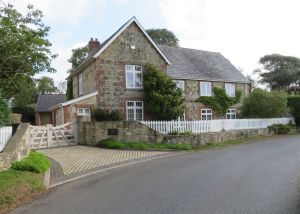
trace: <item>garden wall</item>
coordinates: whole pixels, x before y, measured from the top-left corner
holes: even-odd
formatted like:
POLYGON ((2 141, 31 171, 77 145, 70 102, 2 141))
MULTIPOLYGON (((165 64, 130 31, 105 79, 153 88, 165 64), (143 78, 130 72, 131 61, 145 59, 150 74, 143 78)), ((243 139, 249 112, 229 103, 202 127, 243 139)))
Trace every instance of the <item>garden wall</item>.
POLYGON ((0 171, 2 171, 8 169, 14 161, 20 160, 24 158, 29 155, 30 151, 29 138, 28 139, 30 124, 28 123, 21 123, 10 141, 5 148, 1 154, 0 152, 0 171))

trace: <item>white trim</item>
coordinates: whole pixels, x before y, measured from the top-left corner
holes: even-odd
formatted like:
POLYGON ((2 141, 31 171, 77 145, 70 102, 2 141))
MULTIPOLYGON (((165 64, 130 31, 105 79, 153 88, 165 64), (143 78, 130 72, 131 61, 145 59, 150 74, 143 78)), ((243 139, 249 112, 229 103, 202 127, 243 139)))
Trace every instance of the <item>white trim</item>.
POLYGON ((234 119, 236 119, 237 119, 236 110, 237 109, 227 109, 226 116, 226 119, 228 119, 227 117, 228 117, 228 114, 230 118, 229 119, 233 119, 233 118, 230 117, 233 115, 234 115, 234 119))
POLYGON ((213 114, 212 109, 207 108, 203 108, 202 110, 201 108, 201 120, 204 120, 203 117, 204 116, 205 116, 205 120, 208 120, 207 117, 210 116, 211 116, 211 119, 210 120, 214 119, 212 117, 212 115, 213 117, 212 112, 213 114), (207 112, 210 111, 210 113, 207 112), (202 112, 205 111, 204 113, 202 112))
POLYGON ((126 120, 128 120, 128 109, 133 109, 134 111, 133 116, 133 118, 134 116, 133 121, 136 121, 136 110, 138 109, 142 109, 142 122, 144 119, 144 102, 142 101, 133 101, 129 100, 131 101, 126 101, 126 120), (137 102, 141 102, 142 104, 141 108, 139 105, 137 108, 136 104, 137 102), (132 102, 135 104, 132 106, 128 107, 128 103, 130 102, 132 102))
POLYGON ((126 89, 143 89, 143 74, 142 76, 143 71, 143 67, 139 65, 133 65, 129 64, 127 65, 126 63, 125 68, 125 73, 126 85, 126 89), (133 82, 134 86, 132 87, 130 86, 128 82, 127 75, 128 73, 132 73, 133 75, 133 82), (140 83, 141 87, 137 87, 135 86, 136 82, 136 75, 139 74, 141 75, 141 81, 140 83), (127 66, 133 66, 134 69, 132 70, 127 70, 127 66), (138 71, 136 70, 136 67, 138 67, 142 70, 138 71))
POLYGON ((55 109, 61 106, 66 106, 80 101, 94 96, 98 95, 98 91, 91 93, 77 98, 70 100, 66 102, 57 104, 58 105, 53 106, 50 108, 48 109, 51 110, 55 109))
POLYGON ((204 96, 211 97, 212 95, 212 82, 208 82, 200 81, 200 89, 199 87, 200 92, 200 96, 204 96))
POLYGON ((174 77, 168 74, 173 80, 179 80, 177 79, 186 80, 195 80, 207 82, 220 82, 225 83, 223 82, 239 83, 245 84, 249 82, 247 81, 238 81, 230 80, 226 79, 228 80, 218 79, 208 79, 196 78, 188 77, 190 78, 186 77, 174 77))
POLYGON ((230 83, 226 82, 225 85, 225 89, 227 96, 231 97, 235 97, 236 93, 236 90, 235 83, 230 83))
POLYGON ((159 53, 169 65, 171 64, 169 60, 166 57, 160 50, 154 42, 146 32, 142 26, 137 20, 135 17, 132 17, 117 33, 96 53, 93 57, 96 58, 114 41, 128 26, 134 22, 135 22, 147 38, 159 53))

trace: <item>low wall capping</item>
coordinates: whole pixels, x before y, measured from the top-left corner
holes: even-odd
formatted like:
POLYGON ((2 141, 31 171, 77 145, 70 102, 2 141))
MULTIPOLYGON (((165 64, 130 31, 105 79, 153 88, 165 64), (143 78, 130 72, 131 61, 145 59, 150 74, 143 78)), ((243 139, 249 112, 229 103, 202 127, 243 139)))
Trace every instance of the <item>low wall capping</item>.
POLYGON ((28 123, 21 123, 18 127, 15 133, 10 141, 5 148, 0 154, 0 171, 2 171, 8 169, 14 161, 20 160, 28 156, 30 152, 29 138, 29 132, 30 124, 28 123))

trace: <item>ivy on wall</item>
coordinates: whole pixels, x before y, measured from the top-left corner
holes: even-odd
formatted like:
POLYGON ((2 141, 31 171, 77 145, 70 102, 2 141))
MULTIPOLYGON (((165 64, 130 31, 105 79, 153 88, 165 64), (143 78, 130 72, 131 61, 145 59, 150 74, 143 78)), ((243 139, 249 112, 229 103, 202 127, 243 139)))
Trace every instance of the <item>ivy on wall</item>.
POLYGON ((241 91, 236 91, 236 93, 235 97, 229 97, 226 93, 225 89, 223 89, 215 87, 213 90, 214 96, 208 96, 210 97, 202 96, 204 97, 199 97, 196 101, 201 103, 212 109, 216 114, 217 116, 221 116, 226 114, 227 110, 233 105, 237 104, 240 100, 242 93, 241 91))

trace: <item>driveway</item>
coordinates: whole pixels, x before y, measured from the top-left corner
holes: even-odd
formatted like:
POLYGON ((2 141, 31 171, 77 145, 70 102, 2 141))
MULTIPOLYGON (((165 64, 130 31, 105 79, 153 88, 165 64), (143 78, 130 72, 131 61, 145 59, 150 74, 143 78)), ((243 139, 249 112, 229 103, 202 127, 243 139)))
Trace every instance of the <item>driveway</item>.
POLYGON ((299 192, 300 158, 300 136, 289 136, 230 147, 220 150, 187 153, 177 156, 145 162, 116 169, 93 175, 56 188, 30 204, 17 209, 12 213, 25 213, 38 214, 47 213, 51 214, 58 213, 72 214, 81 213, 126 213, 130 214, 153 213, 169 214, 180 213, 223 214, 259 213, 288 214, 299 213, 299 192))

